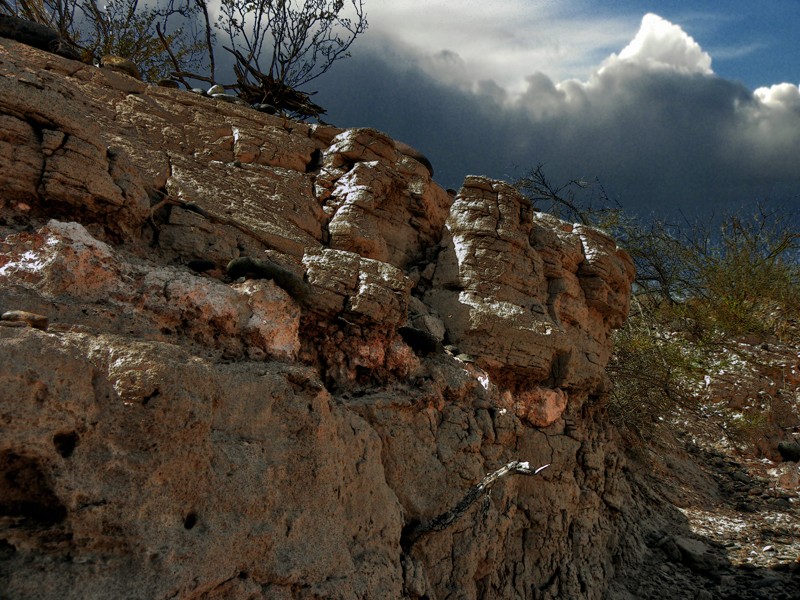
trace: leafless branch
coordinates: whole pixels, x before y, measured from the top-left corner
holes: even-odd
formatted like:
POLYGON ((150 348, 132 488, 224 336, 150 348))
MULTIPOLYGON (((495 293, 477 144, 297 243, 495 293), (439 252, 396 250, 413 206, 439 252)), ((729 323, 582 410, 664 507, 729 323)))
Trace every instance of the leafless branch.
POLYGON ((528 462, 514 460, 493 472, 488 474, 477 484, 470 488, 461 500, 451 509, 439 515, 425 523, 418 524, 405 534, 405 551, 408 552, 413 545, 423 536, 436 531, 442 531, 451 525, 464 515, 471 505, 483 495, 487 493, 496 482, 507 475, 516 474, 530 476, 534 476, 550 466, 550 463, 534 469, 531 468, 528 462))

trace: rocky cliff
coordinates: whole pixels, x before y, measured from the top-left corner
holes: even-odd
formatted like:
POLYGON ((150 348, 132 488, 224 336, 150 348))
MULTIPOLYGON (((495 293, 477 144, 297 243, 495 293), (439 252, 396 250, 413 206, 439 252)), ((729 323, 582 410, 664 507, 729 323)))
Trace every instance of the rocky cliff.
POLYGON ((0 588, 8 598, 606 598, 617 570, 642 543, 625 464, 605 415, 610 333, 626 319, 633 269, 630 258, 599 230, 569 224, 537 212, 508 184, 470 176, 455 197, 436 185, 424 156, 374 130, 307 125, 181 90, 150 86, 132 78, 0 39, 0 311, 22 310, 48 317, 33 328, 9 315, 0 328, 0 588), (412 538, 409 533, 454 506, 477 481, 514 459, 550 467, 534 477, 506 476, 450 526, 412 538))

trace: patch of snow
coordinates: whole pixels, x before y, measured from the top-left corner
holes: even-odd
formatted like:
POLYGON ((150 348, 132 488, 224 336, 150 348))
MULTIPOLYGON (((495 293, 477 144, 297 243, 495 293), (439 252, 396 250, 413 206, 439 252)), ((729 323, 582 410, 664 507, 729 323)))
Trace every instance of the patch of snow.
POLYGON ((105 243, 94 238, 84 226, 75 222, 62 222, 52 219, 47 224, 47 229, 57 236, 49 236, 47 245, 54 245, 62 241, 58 239, 58 235, 70 241, 76 250, 80 250, 84 247, 92 249, 107 257, 113 256, 112 248, 105 243))

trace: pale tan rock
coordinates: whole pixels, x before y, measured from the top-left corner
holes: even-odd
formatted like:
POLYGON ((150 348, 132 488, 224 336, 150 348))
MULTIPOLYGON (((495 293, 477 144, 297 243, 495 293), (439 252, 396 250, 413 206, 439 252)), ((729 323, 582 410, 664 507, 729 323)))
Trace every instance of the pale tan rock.
POLYGON ((208 260, 222 266, 238 255, 240 246, 254 253, 260 252, 261 248, 254 243, 247 244, 247 237, 240 231, 230 226, 217 224, 198 214, 178 207, 172 207, 167 222, 162 224, 159 234, 159 243, 180 262, 184 264, 190 260, 208 260))
POLYGON ((300 259, 305 248, 319 245, 322 235, 322 212, 314 200, 306 179, 301 173, 280 168, 262 167, 256 169, 248 167, 237 167, 214 161, 201 170, 189 159, 174 159, 172 163, 172 174, 167 184, 169 193, 184 201, 195 203, 213 217, 223 221, 234 220, 250 236, 265 246, 300 259), (226 181, 226 186, 218 186, 218 181, 226 181))
POLYGON ((438 243, 451 200, 445 191, 431 180, 428 170, 415 160, 419 168, 409 172, 404 169, 404 154, 396 149, 394 142, 384 134, 370 129, 355 129, 346 131, 334 137, 332 145, 323 153, 323 172, 317 179, 317 195, 323 200, 326 213, 330 215, 329 229, 331 247, 353 251, 365 256, 404 268, 423 256, 425 248, 434 246, 438 243))
POLYGON ((411 158, 425 166, 432 178, 434 174, 434 169, 432 164, 428 158, 418 150, 401 141, 395 141, 395 146, 398 151, 405 156, 411 158))
POLYGON ((315 308, 329 314, 344 313, 360 321, 378 323, 387 328, 398 327, 406 320, 410 290, 410 283, 400 270, 388 264, 362 257, 355 253, 326 249, 321 251, 308 251, 302 260, 307 269, 308 280, 317 293, 309 300, 315 308))
POLYGON ((630 286, 635 275, 633 263, 626 251, 617 248, 615 241, 602 231, 585 226, 576 226, 574 230, 580 238, 583 250, 584 260, 579 267, 578 276, 588 307, 599 312, 612 328, 620 327, 627 316, 630 296, 630 286))
POLYGON ((436 339, 441 342, 444 338, 446 334, 446 329, 442 320, 432 315, 426 314, 418 317, 413 320, 413 325, 418 328, 431 334, 436 339))
MULTIPOLYGON (((149 202, 141 180, 125 154, 104 143, 97 122, 86 115, 85 107, 68 85, 55 80, 55 75, 42 76, 42 86, 27 85, 16 77, 21 71, 5 62, 0 67, 0 110, 3 114, 3 127, 0 134, 0 186, 12 190, 12 200, 22 200, 38 212, 54 216, 72 211, 93 217, 111 231, 129 236, 135 235, 145 216, 149 202), (31 122, 41 128, 40 136, 34 135, 31 122)), ((14 44, 6 40, 0 40, 2 44, 14 44)))
POLYGON ((106 68, 123 73, 135 79, 141 80, 142 78, 141 74, 136 64, 130 60, 119 56, 111 55, 104 55, 100 60, 100 66, 106 68))
POLYGON ((633 269, 629 257, 619 252, 612 240, 590 228, 576 228, 551 218, 535 217, 527 201, 509 185, 470 176, 454 202, 447 223, 448 233, 426 301, 439 312, 447 329, 449 341, 477 359, 499 386, 515 390, 532 385, 544 384, 565 389, 592 390, 603 388, 605 366, 610 354, 610 329, 620 324, 627 312, 633 269))

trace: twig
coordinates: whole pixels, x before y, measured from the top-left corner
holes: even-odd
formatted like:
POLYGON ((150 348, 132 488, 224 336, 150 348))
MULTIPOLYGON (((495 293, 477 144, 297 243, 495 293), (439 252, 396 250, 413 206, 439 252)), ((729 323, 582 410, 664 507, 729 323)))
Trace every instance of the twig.
POLYGON ((223 48, 234 56, 237 62, 234 66, 234 71, 237 77, 237 90, 240 97, 251 103, 258 102, 266 102, 282 110, 287 110, 297 116, 318 118, 327 111, 310 100, 310 94, 297 90, 283 82, 259 71, 237 50, 223 46, 223 48), (247 80, 250 75, 256 80, 257 85, 252 84, 247 80))
POLYGON ((215 77, 215 63, 212 39, 212 27, 209 16, 208 8, 205 0, 196 0, 196 3, 200 8, 203 13, 205 22, 206 46, 208 53, 210 65, 210 79, 212 83, 214 83, 215 77))
POLYGON ((156 23, 156 32, 164 48, 171 60, 176 70, 173 74, 174 78, 179 80, 188 89, 192 88, 180 74, 181 70, 180 64, 173 52, 168 41, 162 33, 159 23, 156 23))
POLYGON ((550 463, 534 469, 531 468, 528 462, 514 460, 495 471, 486 475, 479 483, 470 488, 463 498, 457 503, 455 507, 437 516, 426 523, 416 524, 405 536, 405 551, 408 552, 411 548, 422 536, 432 532, 443 530, 458 520, 479 497, 490 490, 493 485, 501 478, 511 474, 534 476, 550 466, 550 463))
POLYGON ((180 79, 184 78, 188 78, 197 80, 212 84, 212 85, 216 83, 214 80, 209 77, 189 72, 183 71, 172 72, 171 75, 172 77, 180 79))

